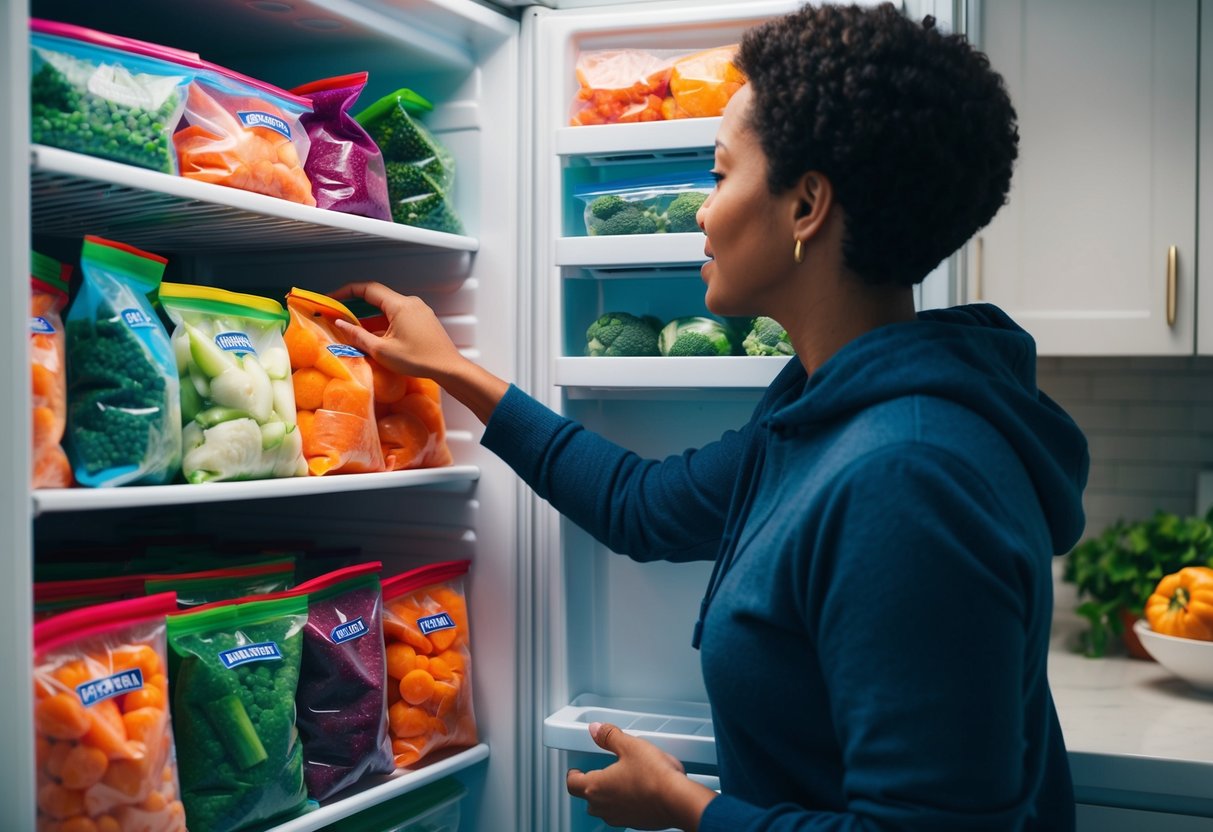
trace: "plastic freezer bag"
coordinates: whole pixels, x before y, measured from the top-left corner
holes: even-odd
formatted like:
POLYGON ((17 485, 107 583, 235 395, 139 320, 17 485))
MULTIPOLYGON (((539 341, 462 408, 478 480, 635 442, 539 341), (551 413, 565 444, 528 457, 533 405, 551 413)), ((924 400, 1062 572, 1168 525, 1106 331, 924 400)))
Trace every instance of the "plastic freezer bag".
POLYGON ((666 119, 662 106, 668 94, 672 59, 676 53, 665 51, 648 51, 633 49, 583 51, 578 57, 575 70, 579 88, 573 103, 570 124, 574 126, 655 121, 666 119))
POLYGON ((293 557, 256 564, 240 565, 175 574, 157 574, 140 576, 144 590, 148 595, 170 590, 176 594, 178 608, 187 609, 217 602, 276 593, 290 589, 294 584, 295 563, 293 557))
POLYGON ((71 466, 62 444, 66 425, 66 367, 65 338, 62 311, 67 302, 70 267, 42 254, 31 252, 30 313, 30 346, 32 393, 32 484, 34 488, 59 488, 71 486, 73 480, 71 466))
POLYGON ((382 636, 382 598, 378 574, 382 564, 375 562, 340 569, 299 585, 294 591, 308 595, 308 616, 297 701, 297 722, 303 746, 305 780, 310 797, 321 801, 372 774, 389 774, 396 768, 387 725, 385 652, 382 636))
POLYGON ((699 209, 715 187, 715 182, 709 172, 684 174, 672 174, 584 185, 575 189, 574 196, 584 204, 583 218, 587 235, 598 236, 662 233, 684 233, 700 231, 696 217, 699 209))
POLYGON ((388 680, 388 720, 397 767, 413 766, 438 748, 473 746, 478 738, 472 698, 471 671, 472 667, 467 608, 463 585, 469 560, 433 564, 400 574, 383 582, 384 613, 383 624, 388 680))
POLYGON ((197 483, 299 476, 306 475, 290 373, 290 360, 282 335, 289 317, 278 301, 207 287, 168 283, 161 286, 160 302, 174 325, 171 338, 180 380, 183 452, 182 467, 186 482, 197 483))
POLYGON ((196 56, 190 54, 62 23, 35 19, 31 21, 31 141, 167 173, 176 173, 176 156, 170 139, 183 111, 186 86, 197 71, 196 56))
POLYGON ((182 127, 173 136, 181 176, 272 196, 311 206, 317 205, 304 168, 311 145, 300 118, 311 110, 310 100, 212 64, 201 71, 189 86, 182 127))
POLYGON ((326 296, 296 288, 287 295, 287 306, 291 319, 285 334, 285 341, 290 358, 298 425, 309 472, 314 475, 384 471, 384 461, 376 427, 373 393, 374 384, 371 366, 363 352, 343 343, 334 323, 337 317, 357 326, 358 320, 343 304, 326 296))
POLYGON ((131 484, 160 484, 170 481, 179 471, 181 448, 180 406, 177 372, 169 338, 153 307, 167 259, 112 240, 87 236, 81 254, 82 285, 67 314, 68 418, 69 451, 77 481, 86 486, 115 486, 131 484))
POLYGON ((734 44, 702 51, 676 59, 671 68, 669 87, 669 96, 663 105, 667 119, 721 116, 731 96, 747 81, 734 64, 738 44, 734 44))
POLYGON ((305 162, 305 169, 317 207, 389 221, 393 218, 389 209, 386 173, 382 153, 363 126, 356 121, 349 111, 366 85, 368 73, 362 72, 317 81, 294 88, 291 93, 311 99, 312 112, 302 114, 301 121, 307 132, 311 147, 305 162))
POLYGON ((35 625, 34 724, 36 737, 37 831, 52 832, 67 829, 105 829, 117 832, 178 832, 185 829, 184 808, 178 797, 178 782, 172 726, 169 714, 165 615, 176 607, 171 593, 83 608, 35 625))
POLYGON ((307 612, 306 597, 300 596, 210 606, 168 616, 173 721, 178 743, 178 760, 182 795, 191 831, 231 832, 296 815, 305 808, 307 800, 302 773, 302 749, 295 726, 295 698, 307 612))

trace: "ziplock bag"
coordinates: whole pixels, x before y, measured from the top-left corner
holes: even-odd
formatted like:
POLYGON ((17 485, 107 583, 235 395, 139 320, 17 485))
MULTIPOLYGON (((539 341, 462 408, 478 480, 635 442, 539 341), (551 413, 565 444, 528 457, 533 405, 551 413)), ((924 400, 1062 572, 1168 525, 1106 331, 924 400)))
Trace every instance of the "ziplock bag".
POLYGON ((166 283, 161 286, 159 301, 174 325, 171 338, 180 379, 183 453, 182 467, 186 482, 197 483, 306 475, 301 438, 296 426, 294 394, 290 378, 290 362, 282 335, 289 317, 279 302, 266 298, 200 286, 166 283))
POLYGON ((579 87, 573 103, 570 124, 574 126, 655 121, 664 119, 663 103, 668 95, 672 58, 676 53, 665 51, 647 51, 634 49, 589 50, 578 55, 575 69, 579 87))
POLYGON ((587 234, 597 236, 636 234, 699 232, 696 213, 715 187, 715 182, 709 172, 661 174, 660 175, 601 183, 591 183, 577 187, 573 195, 584 204, 583 218, 587 234))
POLYGON ((31 250, 30 346, 32 391, 32 488, 62 488, 72 485, 71 466, 62 445, 66 421, 66 364, 64 327, 61 313, 68 300, 68 283, 71 267, 31 250))
POLYGON ((172 590, 176 595, 178 608, 186 609, 226 600, 258 596, 288 590, 294 585, 294 559, 283 559, 257 564, 232 566, 177 574, 140 575, 145 591, 148 595, 172 590))
POLYGON ((167 173, 176 173, 176 156, 170 140, 183 111, 186 87, 199 67, 196 55, 77 26, 31 18, 31 141, 167 173))
POLYGON ((737 50, 737 44, 713 48, 681 57, 675 60, 671 68, 669 84, 670 96, 666 103, 666 119, 720 116, 732 95, 746 82, 745 76, 737 69, 734 63, 737 50))
POLYGON ((365 128, 381 150, 386 164, 387 187, 391 216, 395 222, 449 233, 463 234, 463 226, 449 199, 455 173, 454 158, 419 119, 419 115, 433 108, 429 102, 410 90, 402 89, 383 97, 357 115, 357 121, 365 128))
POLYGON ((69 453, 77 481, 86 486, 168 483, 180 469, 181 427, 177 371, 168 336, 153 307, 167 259, 125 244, 87 235, 81 254, 82 285, 67 314, 68 400, 69 453))
POLYGON ((365 130, 349 112, 367 83, 368 73, 361 72, 316 81, 294 88, 291 93, 311 99, 313 111, 302 115, 301 120, 310 140, 311 147, 305 162, 305 169, 317 207, 391 221, 383 154, 365 130))
POLYGON ((464 560, 433 564, 408 571, 382 582, 384 605, 383 624, 388 680, 388 718, 397 767, 411 767, 438 748, 470 746, 478 741, 472 698, 471 661, 466 600, 463 585, 470 561, 464 560))
POLYGON ((34 620, 39 621, 48 617, 81 608, 116 601, 142 597, 146 595, 143 578, 137 575, 119 575, 110 577, 98 577, 69 580, 37 580, 33 586, 34 620))
POLYGON ((181 791, 191 831, 200 832, 233 832, 302 812, 307 802, 302 773, 302 749, 294 723, 296 692, 307 612, 306 596, 214 605, 168 616, 168 636, 174 730, 177 737, 181 791))
POLYGON ((300 120, 303 114, 312 111, 309 100, 216 65, 205 63, 189 86, 182 128, 172 135, 181 176, 272 196, 311 206, 317 205, 303 166, 311 144, 300 120))
POLYGON ((36 624, 34 631, 35 651, 34 672, 38 831, 77 828, 117 830, 121 832, 177 832, 185 829, 185 812, 178 796, 178 779, 169 709, 166 668, 165 615, 176 607, 171 593, 79 609, 36 624))
POLYGON ((298 425, 309 472, 314 475, 384 471, 384 461, 377 434, 373 398, 374 380, 368 358, 360 351, 343 343, 333 321, 340 318, 356 325, 359 321, 342 303, 323 295, 295 288, 286 296, 290 322, 284 336, 290 358, 298 425))
MULTIPOLYGON (((368 356, 373 376, 376 423, 387 471, 446 466, 453 461, 446 439, 445 420, 441 405, 441 388, 433 380, 393 373, 368 356)), ((387 327, 386 317, 379 314, 360 319, 361 326, 380 335, 387 327)))
POLYGON ((371 774, 389 774, 396 768, 386 718, 386 674, 382 624, 382 602, 379 578, 380 562, 372 562, 338 570, 299 585, 294 591, 307 595, 308 615, 300 680, 296 697, 297 723, 303 745, 305 783, 310 796, 321 801, 371 774))

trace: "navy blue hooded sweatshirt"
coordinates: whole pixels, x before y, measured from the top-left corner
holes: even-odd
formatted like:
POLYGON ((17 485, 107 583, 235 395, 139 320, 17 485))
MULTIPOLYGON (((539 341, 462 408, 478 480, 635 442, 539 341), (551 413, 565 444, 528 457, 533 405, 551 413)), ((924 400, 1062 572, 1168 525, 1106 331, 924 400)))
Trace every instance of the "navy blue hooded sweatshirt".
POLYGON ((994 306, 980 305, 921 313, 918 320, 881 327, 848 343, 809 378, 795 359, 775 378, 746 426, 702 448, 660 461, 641 459, 511 388, 492 416, 482 440, 554 506, 609 547, 640 560, 716 560, 696 635, 713 716, 722 794, 707 806, 700 832, 820 830, 1073 830, 1075 820, 1068 760, 1045 673, 1053 601, 1050 558, 1071 548, 1085 527, 1081 499, 1089 466, 1085 439, 1073 421, 1035 385, 1035 343, 994 306))

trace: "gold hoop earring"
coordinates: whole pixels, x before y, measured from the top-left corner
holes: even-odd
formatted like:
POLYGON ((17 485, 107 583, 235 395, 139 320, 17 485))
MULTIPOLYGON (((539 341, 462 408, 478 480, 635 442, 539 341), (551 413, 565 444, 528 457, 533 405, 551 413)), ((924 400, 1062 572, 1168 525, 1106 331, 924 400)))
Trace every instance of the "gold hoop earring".
POLYGON ((794 261, 798 264, 802 263, 804 258, 803 245, 803 241, 798 238, 795 241, 794 251, 793 253, 794 261))

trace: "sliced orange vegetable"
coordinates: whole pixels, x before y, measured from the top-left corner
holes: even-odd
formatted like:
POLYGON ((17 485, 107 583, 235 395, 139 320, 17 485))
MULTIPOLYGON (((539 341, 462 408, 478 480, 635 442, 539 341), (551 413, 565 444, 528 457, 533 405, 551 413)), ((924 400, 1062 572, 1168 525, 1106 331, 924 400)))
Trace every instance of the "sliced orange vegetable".
POLYGON ((292 375, 292 382, 294 390, 296 406, 300 410, 315 410, 322 407, 325 388, 330 381, 329 377, 313 367, 309 366, 295 371, 292 375))
POLYGON ((104 752, 99 748, 81 743, 70 750, 63 761, 60 777, 63 785, 70 789, 84 790, 100 780, 108 768, 109 760, 104 752))
POLYGON ((66 819, 83 813, 84 809, 83 793, 55 783, 48 783, 39 788, 37 795, 37 803, 39 810, 55 819, 66 819))
POLYGON ((435 679, 427 670, 416 669, 411 671, 401 679, 400 686, 402 698, 411 705, 418 705, 428 700, 434 692, 435 679))
POLYGON ((372 390, 349 379, 332 378, 324 388, 322 406, 324 410, 333 410, 365 418, 372 414, 372 390))
POLYGON ((81 741, 102 750, 110 760, 130 760, 142 755, 128 742, 125 726, 120 709, 114 699, 106 699, 94 703, 86 709, 90 720, 90 726, 81 741))
POLYGON ((371 362, 374 387, 374 397, 377 403, 389 404, 402 398, 408 391, 408 377, 387 370, 377 362, 371 362))
POLYGON ((315 364, 320 352, 321 346, 317 331, 314 325, 308 325, 300 322, 300 316, 292 311, 290 323, 284 333, 284 340, 290 359, 292 367, 297 369, 310 368, 315 364))
POLYGON ((35 704, 35 726, 37 731, 48 737, 59 740, 75 740, 85 736, 92 726, 92 720, 75 694, 59 693, 43 699, 35 704))
POLYGON ((389 643, 386 647, 386 665, 388 675, 397 680, 401 679, 414 668, 417 655, 415 649, 407 644, 395 643, 389 643))

